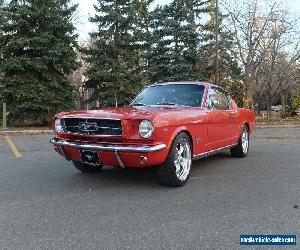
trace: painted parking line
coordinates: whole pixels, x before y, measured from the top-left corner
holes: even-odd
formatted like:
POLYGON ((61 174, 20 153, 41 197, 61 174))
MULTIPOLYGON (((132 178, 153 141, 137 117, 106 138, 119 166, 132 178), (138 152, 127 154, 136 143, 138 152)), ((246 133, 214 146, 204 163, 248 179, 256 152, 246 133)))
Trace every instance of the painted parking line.
POLYGON ((9 136, 6 136, 4 137, 6 142, 9 146, 12 152, 14 153, 15 157, 20 158, 22 157, 22 155, 18 150, 16 147, 16 146, 12 140, 9 136))

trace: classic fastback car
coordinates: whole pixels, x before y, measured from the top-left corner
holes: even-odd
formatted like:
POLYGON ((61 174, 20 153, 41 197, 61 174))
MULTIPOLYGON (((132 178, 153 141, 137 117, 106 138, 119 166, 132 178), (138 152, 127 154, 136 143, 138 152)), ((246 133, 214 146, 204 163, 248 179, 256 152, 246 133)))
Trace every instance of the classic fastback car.
POLYGON ((114 166, 122 168, 140 168, 156 166, 159 180, 164 184, 172 186, 183 186, 187 181, 191 172, 192 161, 211 155, 225 149, 230 149, 232 156, 241 158, 247 155, 249 148, 249 135, 253 131, 255 120, 255 113, 251 110, 238 108, 235 102, 223 88, 208 83, 198 82, 169 82, 148 86, 131 102, 130 107, 110 108, 78 112, 63 112, 56 115, 53 119, 53 127, 58 137, 50 139, 56 151, 67 159, 72 161, 75 167, 83 172, 87 172, 99 170, 104 166, 114 166))

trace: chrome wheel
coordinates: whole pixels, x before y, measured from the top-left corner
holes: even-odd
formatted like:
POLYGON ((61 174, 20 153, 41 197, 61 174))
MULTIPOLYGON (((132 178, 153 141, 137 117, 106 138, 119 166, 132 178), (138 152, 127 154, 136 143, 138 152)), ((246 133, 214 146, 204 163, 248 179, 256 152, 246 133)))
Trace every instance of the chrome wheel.
POLYGON ((230 149, 231 153, 232 156, 235 157, 242 158, 246 157, 249 150, 249 129, 247 125, 244 125, 241 130, 241 133, 238 142, 234 147, 230 149))
POLYGON ((247 128, 246 130, 245 128, 242 134, 242 139, 241 137, 242 141, 241 140, 242 144, 242 149, 244 154, 246 154, 248 150, 249 144, 249 136, 247 128))
POLYGON ((191 167, 192 158, 191 153, 191 149, 189 141, 185 138, 183 136, 176 146, 174 161, 174 164, 176 168, 176 175, 179 180, 184 181, 186 180, 189 174, 191 167))
POLYGON ((166 185, 175 187, 179 187, 183 186, 187 183, 190 173, 192 165, 192 144, 189 135, 185 132, 180 132, 174 139, 171 146, 166 159, 164 163, 157 167, 157 172, 160 182, 166 185))

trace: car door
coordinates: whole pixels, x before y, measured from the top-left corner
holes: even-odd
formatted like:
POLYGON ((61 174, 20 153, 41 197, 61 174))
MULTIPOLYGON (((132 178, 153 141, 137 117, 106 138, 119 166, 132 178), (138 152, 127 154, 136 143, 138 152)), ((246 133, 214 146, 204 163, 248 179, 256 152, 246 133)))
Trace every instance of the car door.
POLYGON ((208 142, 207 147, 209 151, 213 150, 230 145, 232 141, 233 133, 234 135, 234 130, 231 123, 230 104, 230 100, 224 91, 220 88, 212 86, 208 91, 208 94, 206 104, 207 114, 209 118, 207 126, 207 134, 208 142))

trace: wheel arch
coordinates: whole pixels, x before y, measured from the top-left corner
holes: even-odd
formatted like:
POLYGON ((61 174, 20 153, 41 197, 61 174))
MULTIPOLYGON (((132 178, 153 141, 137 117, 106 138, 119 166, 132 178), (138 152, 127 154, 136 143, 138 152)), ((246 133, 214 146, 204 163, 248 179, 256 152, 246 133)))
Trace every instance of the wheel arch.
POLYGON ((250 131, 250 126, 248 122, 247 121, 242 125, 245 126, 246 126, 250 134, 252 131, 250 131))
POLYGON ((193 155, 193 147, 194 149, 193 142, 193 138, 191 132, 186 128, 188 127, 183 126, 182 127, 178 127, 173 133, 169 144, 168 146, 169 150, 173 142, 177 136, 179 134, 183 132, 187 134, 189 138, 191 143, 191 147, 192 153, 193 155))
POLYGON ((191 133, 187 130, 183 130, 179 133, 183 132, 187 134, 190 140, 191 144, 192 154, 193 152, 193 139, 191 133))

